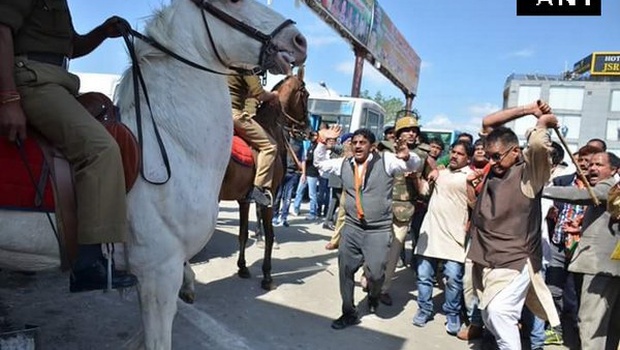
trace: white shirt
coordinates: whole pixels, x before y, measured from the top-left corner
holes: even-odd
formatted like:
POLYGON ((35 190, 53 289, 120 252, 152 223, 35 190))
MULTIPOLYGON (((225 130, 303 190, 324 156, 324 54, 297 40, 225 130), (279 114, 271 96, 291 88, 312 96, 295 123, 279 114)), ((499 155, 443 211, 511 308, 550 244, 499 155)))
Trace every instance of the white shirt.
MULTIPOLYGON (((385 172, 391 176, 405 172, 413 172, 418 171, 422 164, 420 157, 413 152, 410 152, 410 156, 407 161, 397 158, 395 154, 387 152, 385 152, 381 155, 384 157, 385 172)), ((326 146, 320 142, 315 149, 314 154, 314 160, 313 164, 322 172, 331 173, 339 177, 341 173, 342 164, 345 158, 339 158, 329 159, 326 146)), ((367 161, 371 160, 373 156, 372 152, 368 157, 367 161)), ((357 164, 358 168, 364 164, 357 164)), ((350 160, 354 163, 354 158, 350 160)))

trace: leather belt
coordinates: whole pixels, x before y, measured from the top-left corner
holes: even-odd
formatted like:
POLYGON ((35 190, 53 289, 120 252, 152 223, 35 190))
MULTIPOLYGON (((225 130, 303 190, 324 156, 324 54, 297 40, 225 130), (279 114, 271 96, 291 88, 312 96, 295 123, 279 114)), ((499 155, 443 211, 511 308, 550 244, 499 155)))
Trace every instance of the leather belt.
POLYGON ((49 53, 29 53, 25 55, 29 61, 30 60, 50 64, 61 67, 67 70, 69 62, 69 58, 61 54, 49 53))

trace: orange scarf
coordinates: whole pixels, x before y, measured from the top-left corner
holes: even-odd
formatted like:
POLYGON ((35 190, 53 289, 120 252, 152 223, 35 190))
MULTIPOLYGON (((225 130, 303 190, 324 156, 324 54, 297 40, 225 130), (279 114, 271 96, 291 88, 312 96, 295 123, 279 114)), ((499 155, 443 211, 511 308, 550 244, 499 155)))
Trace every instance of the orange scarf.
POLYGON ((363 183, 367 169, 368 160, 363 163, 360 171, 358 164, 354 164, 354 177, 355 195, 357 214, 358 219, 364 219, 363 200, 363 183))

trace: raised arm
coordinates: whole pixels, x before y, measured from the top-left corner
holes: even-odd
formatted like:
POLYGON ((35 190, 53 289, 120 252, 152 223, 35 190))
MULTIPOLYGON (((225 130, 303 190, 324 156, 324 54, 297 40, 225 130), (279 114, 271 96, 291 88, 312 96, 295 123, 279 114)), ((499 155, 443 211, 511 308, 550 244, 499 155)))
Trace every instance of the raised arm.
POLYGON ((493 129, 506 123, 527 115, 533 115, 538 118, 545 114, 551 113, 551 107, 545 102, 536 101, 526 105, 506 109, 495 112, 483 118, 482 127, 482 133, 486 135, 492 131, 493 129))

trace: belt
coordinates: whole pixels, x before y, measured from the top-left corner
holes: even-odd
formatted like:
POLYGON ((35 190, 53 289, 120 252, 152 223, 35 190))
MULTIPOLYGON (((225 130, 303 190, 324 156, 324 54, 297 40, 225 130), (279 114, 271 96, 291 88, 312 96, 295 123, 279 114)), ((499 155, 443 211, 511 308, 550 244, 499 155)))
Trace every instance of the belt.
POLYGON ((30 60, 54 65, 67 69, 68 67, 69 61, 68 57, 61 54, 49 53, 29 53, 25 55, 29 61, 30 60))

